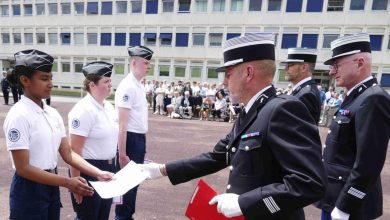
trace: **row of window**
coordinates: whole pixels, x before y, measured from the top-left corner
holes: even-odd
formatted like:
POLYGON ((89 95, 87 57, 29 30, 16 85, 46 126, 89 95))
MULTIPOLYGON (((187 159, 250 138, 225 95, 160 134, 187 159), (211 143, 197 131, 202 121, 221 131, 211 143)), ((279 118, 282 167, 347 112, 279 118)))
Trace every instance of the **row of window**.
MULTIPOLYGON (((72 14, 77 15, 98 15, 126 14, 130 12, 135 14, 144 12, 146 14, 170 13, 176 11, 179 13, 189 13, 191 10, 191 1, 194 5, 192 11, 201 13, 210 12, 224 12, 228 10, 232 12, 240 12, 244 11, 244 6, 249 11, 262 11, 262 8, 267 8, 267 11, 282 11, 282 0, 270 0, 266 1, 258 0, 248 0, 247 3, 243 0, 232 0, 228 1, 222 0, 215 0, 211 1, 203 0, 197 0, 193 1, 189 0, 145 0, 115 1, 116 2, 102 0, 101 2, 74 2, 73 4, 68 2, 57 3, 50 1, 47 3, 42 2, 33 4, 31 3, 17 4, 13 3, 5 4, 0 2, 0 16, 16 16, 47 15, 58 15, 56 14, 68 15, 72 14), (175 9, 175 3, 177 3, 177 9, 175 9), (263 7, 262 5, 268 3, 263 7)), ((304 1, 306 2, 306 12, 338 11, 342 11, 347 8, 352 11, 359 10, 365 10, 369 7, 366 3, 366 0, 350 0, 350 6, 345 6, 345 0, 331 0, 327 1, 326 9, 323 9, 325 0, 287 0, 285 8, 285 12, 302 12, 304 1)), ((387 10, 389 0, 372 0, 371 10, 387 10)))
MULTIPOLYGON (((36 32, 34 41, 34 33, 1 33, 1 43, 4 44, 41 44, 58 45, 59 43, 62 45, 90 45, 113 46, 134 46, 138 45, 157 46, 155 45, 164 46, 189 47, 189 41, 191 40, 192 46, 199 47, 207 45, 210 47, 218 47, 222 45, 224 33, 192 33, 191 38, 189 33, 158 33, 129 33, 99 33, 76 33, 40 33, 36 32)), ((284 33, 281 37, 281 49, 285 49, 295 47, 303 47, 316 49, 319 48, 330 48, 330 42, 339 37, 339 34, 322 34, 322 46, 319 46, 319 34, 304 34, 284 33), (300 46, 298 42, 300 36, 300 46)), ((373 51, 381 51, 385 35, 375 34, 370 35, 371 47, 373 51)), ((242 35, 239 33, 226 33, 226 40, 242 35)), ((388 39, 387 49, 390 49, 390 35, 388 39)), ((276 43, 278 40, 278 33, 275 37, 276 43)))

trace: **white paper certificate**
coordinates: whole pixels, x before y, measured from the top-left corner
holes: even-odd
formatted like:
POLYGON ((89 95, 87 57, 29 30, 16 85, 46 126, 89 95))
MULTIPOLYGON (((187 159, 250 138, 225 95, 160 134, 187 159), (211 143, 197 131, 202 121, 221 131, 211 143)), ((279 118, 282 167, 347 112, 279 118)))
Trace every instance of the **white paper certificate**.
POLYGON ((141 171, 137 164, 132 161, 130 161, 127 165, 114 175, 113 180, 109 181, 89 181, 92 186, 100 196, 105 199, 123 195, 124 194, 141 183, 147 178, 147 174, 141 171))

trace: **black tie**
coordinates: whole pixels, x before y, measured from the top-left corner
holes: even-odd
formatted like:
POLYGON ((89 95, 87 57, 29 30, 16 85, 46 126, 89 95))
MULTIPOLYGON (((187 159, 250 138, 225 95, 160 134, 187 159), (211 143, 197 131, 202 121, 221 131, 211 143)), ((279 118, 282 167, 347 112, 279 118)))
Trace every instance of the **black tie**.
POLYGON ((243 122, 245 118, 246 114, 245 108, 243 107, 240 112, 239 115, 239 124, 240 126, 243 122))

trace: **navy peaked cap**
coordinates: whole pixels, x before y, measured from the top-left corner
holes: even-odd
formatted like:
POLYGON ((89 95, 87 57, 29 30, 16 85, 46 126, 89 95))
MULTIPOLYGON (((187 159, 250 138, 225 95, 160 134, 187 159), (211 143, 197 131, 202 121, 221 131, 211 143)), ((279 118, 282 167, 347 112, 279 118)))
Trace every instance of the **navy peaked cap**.
POLYGON ((49 73, 51 72, 54 59, 53 57, 41 51, 33 49, 28 49, 30 50, 26 50, 20 51, 14 54, 15 62, 15 68, 18 67, 26 67, 34 71, 40 71, 49 73))
POLYGON ((85 77, 90 74, 97 74, 95 75, 110 77, 112 73, 113 65, 109 63, 102 61, 96 61, 87 64, 83 66, 82 71, 85 77))
POLYGON ((317 53, 315 49, 303 48, 289 48, 288 51, 288 55, 287 60, 286 60, 282 63, 301 63, 305 62, 312 63, 316 63, 317 53))
POLYGON ((151 60, 153 53, 154 52, 150 49, 144 46, 132 46, 128 48, 128 52, 129 56, 138 56, 148 60, 151 60))

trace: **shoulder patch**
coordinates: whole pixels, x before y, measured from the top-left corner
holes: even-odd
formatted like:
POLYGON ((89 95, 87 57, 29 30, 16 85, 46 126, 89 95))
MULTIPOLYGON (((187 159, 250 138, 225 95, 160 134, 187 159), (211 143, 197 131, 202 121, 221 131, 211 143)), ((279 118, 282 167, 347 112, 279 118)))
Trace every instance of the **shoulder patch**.
POLYGON ((80 121, 79 120, 75 118, 75 119, 72 120, 72 124, 71 125, 73 129, 75 129, 79 127, 80 125, 80 121))
POLYGON ((20 133, 17 129, 13 128, 14 129, 10 129, 8 133, 8 137, 11 142, 15 142, 19 140, 20 138, 20 133))
POLYGON ((126 102, 130 99, 129 98, 127 94, 126 93, 123 97, 123 101, 126 102))

